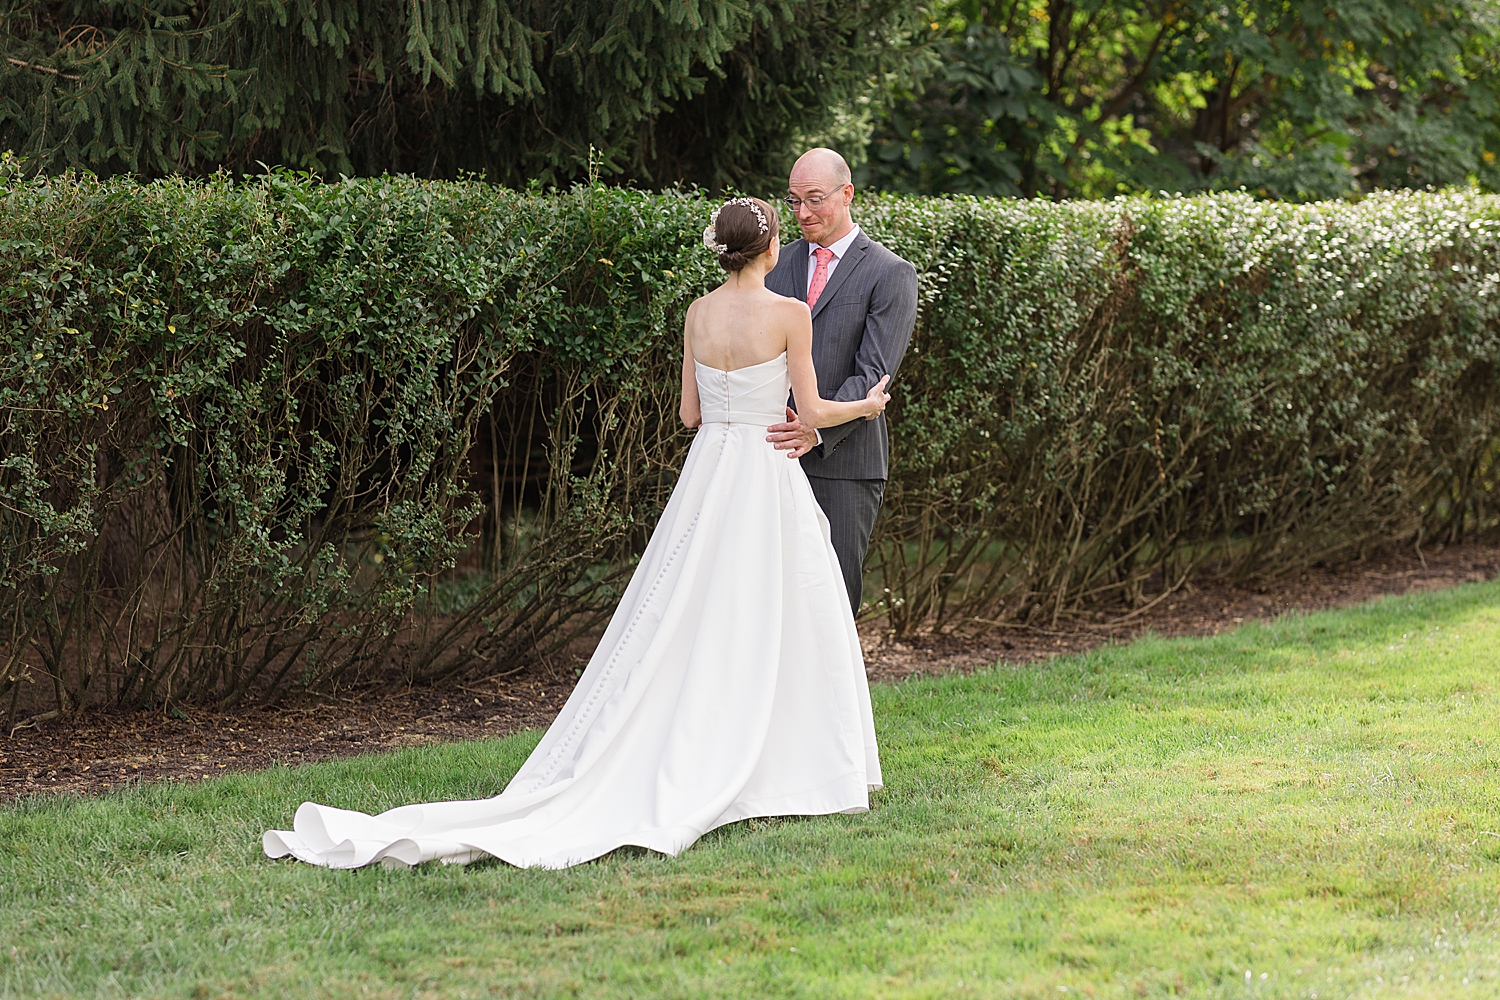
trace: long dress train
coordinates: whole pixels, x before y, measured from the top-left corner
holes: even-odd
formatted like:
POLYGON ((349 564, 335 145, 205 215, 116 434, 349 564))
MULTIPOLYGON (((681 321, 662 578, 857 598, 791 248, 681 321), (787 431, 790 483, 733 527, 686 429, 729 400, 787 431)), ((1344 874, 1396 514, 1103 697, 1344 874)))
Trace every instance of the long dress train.
POLYGON ((698 364, 697 381, 704 416, 678 482, 611 623, 561 713, 505 790, 491 799, 406 805, 374 816, 307 802, 296 811, 293 831, 266 831, 264 853, 342 869, 370 864, 464 863, 490 855, 521 867, 561 868, 591 860, 627 844, 676 855, 712 828, 751 817, 862 812, 868 808, 868 791, 882 781, 861 650, 826 522, 799 464, 766 443, 765 428, 781 420, 790 380, 785 356, 729 373, 698 364))

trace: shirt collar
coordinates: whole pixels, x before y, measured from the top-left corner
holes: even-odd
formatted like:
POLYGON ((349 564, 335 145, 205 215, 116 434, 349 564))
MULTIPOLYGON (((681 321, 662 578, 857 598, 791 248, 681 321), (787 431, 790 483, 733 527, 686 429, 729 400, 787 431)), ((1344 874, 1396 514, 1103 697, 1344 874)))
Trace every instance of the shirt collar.
MULTIPOLYGON (((855 223, 849 233, 832 244, 827 248, 832 250, 835 258, 841 260, 861 231, 859 225, 855 223)), ((818 244, 809 242, 809 257, 814 256, 815 251, 819 248, 818 244)))

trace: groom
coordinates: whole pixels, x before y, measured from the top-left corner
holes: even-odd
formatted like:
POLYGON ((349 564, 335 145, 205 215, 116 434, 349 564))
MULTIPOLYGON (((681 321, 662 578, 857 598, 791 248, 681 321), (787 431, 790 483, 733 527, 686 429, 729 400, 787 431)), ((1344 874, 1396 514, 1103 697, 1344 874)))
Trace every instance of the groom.
MULTIPOLYGON (((917 309, 917 281, 914 266, 863 234, 850 215, 854 189, 847 161, 832 149, 816 148, 803 153, 792 168, 787 199, 804 237, 782 248, 778 265, 766 278, 767 289, 805 301, 811 309, 813 328, 812 353, 821 397, 844 401, 864 398, 883 375, 894 375, 910 340, 917 309)), ((888 477, 888 433, 884 414, 872 421, 858 420, 819 431, 802 423, 789 406, 787 422, 770 426, 768 440, 801 461, 817 501, 826 515, 853 611, 859 611, 862 592, 862 565, 888 477)))

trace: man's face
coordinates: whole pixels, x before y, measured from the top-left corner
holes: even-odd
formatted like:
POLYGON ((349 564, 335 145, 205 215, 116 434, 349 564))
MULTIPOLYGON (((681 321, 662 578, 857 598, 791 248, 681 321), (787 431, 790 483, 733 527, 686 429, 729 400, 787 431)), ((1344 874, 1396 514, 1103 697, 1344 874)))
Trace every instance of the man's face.
POLYGON ((801 203, 795 207, 795 215, 803 236, 810 243, 826 245, 845 235, 851 227, 850 208, 853 196, 853 184, 840 185, 830 178, 813 173, 800 173, 794 170, 789 183, 789 196, 801 203))

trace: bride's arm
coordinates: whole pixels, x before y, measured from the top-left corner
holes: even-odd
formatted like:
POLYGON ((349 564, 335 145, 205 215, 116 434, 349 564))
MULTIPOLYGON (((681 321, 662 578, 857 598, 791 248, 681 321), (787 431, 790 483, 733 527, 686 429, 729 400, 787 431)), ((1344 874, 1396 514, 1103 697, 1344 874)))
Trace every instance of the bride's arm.
POLYGON ((799 418, 805 423, 816 428, 836 426, 861 417, 872 419, 883 411, 890 396, 885 391, 890 376, 883 376, 864 399, 849 401, 835 401, 822 398, 818 393, 817 378, 811 352, 812 328, 810 311, 798 300, 789 300, 784 310, 787 339, 787 358, 793 394, 799 418))
POLYGON ((684 356, 682 372, 681 399, 679 413, 684 425, 691 429, 701 426, 701 404, 698 392, 695 367, 695 362, 687 329, 693 310, 690 305, 689 313, 684 325, 684 356))

